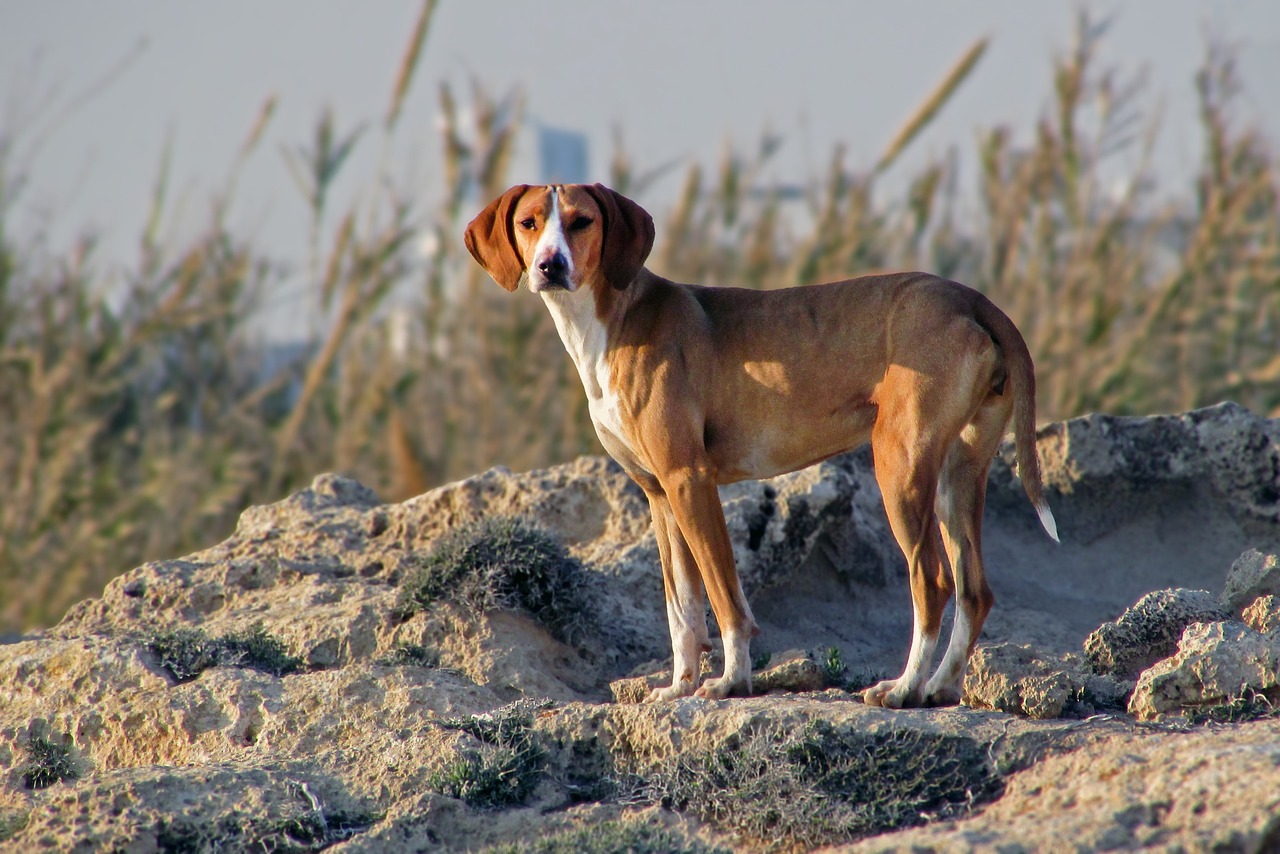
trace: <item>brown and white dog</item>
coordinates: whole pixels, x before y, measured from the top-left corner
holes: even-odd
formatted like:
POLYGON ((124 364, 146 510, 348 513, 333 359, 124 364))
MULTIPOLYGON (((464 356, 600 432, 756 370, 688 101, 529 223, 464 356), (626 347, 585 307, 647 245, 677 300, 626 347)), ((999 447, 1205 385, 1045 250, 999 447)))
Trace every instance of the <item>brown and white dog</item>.
POLYGON ((466 247, 498 284, 513 292, 524 279, 545 302, 582 380, 599 441, 648 495, 661 559, 674 662, 672 684, 652 691, 650 701, 693 695, 717 699, 751 692, 749 639, 759 632, 739 582, 716 485, 788 473, 871 441, 877 478, 891 527, 909 565, 915 629, 903 675, 865 690, 865 702, 894 708, 958 703, 967 661, 994 600, 985 576, 980 539, 988 467, 1012 417, 1021 481, 1047 532, 1056 540, 1056 525, 1042 494, 1035 444, 1035 385, 1032 361, 1023 338, 1008 317, 976 290, 924 273, 877 275, 828 284, 764 291, 672 283, 642 267, 655 240, 652 219, 639 205, 601 185, 514 186, 487 206, 465 230, 466 247), (704 608, 708 597, 724 640, 724 675, 698 684, 700 653, 710 648, 704 608), (946 603, 954 591, 958 601, 949 646, 935 673, 928 679, 946 603))

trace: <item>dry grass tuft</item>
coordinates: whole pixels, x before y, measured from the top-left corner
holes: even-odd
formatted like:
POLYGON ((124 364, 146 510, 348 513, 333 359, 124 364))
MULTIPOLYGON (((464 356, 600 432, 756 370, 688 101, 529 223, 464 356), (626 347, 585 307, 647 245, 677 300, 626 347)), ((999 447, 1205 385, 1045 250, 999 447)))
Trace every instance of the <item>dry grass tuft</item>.
POLYGON ((172 852, 258 851, 263 852, 300 852, 319 851, 364 832, 383 818, 379 813, 363 810, 345 811, 326 808, 303 780, 287 780, 286 791, 291 800, 285 802, 275 815, 247 815, 235 809, 218 816, 181 814, 160 822, 154 830, 154 844, 159 851, 172 852))
POLYGON ((446 796, 462 800, 470 806, 481 809, 498 809, 522 804, 534 790, 542 778, 545 768, 545 752, 535 739, 532 729, 535 714, 551 705, 550 701, 520 700, 491 712, 462 719, 441 720, 442 727, 463 732, 480 742, 479 749, 462 749, 453 761, 437 772, 427 782, 427 787, 446 796))
POLYGON ((747 731, 738 739, 717 749, 678 756, 673 766, 646 775, 650 797, 665 807, 692 813, 724 830, 773 846, 806 849, 961 815, 1002 793, 1003 783, 988 765, 983 747, 970 740, 953 736, 930 736, 909 730, 891 730, 880 733, 837 730, 824 721, 812 721, 799 733, 782 729, 747 731))
POLYGON ((483 849, 483 854, 615 854, 620 851, 632 854, 730 854, 727 849, 711 846, 696 839, 686 840, 673 831, 642 820, 616 820, 574 828, 540 838, 483 849))
POLYGON ((204 670, 217 666, 238 667, 258 670, 276 676, 299 672, 305 663, 299 658, 290 654, 284 643, 267 632, 260 623, 247 630, 212 638, 200 629, 180 629, 157 632, 146 643, 160 665, 180 683, 197 678, 204 670))
POLYGON ((581 594, 586 581, 582 567, 550 533, 526 521, 514 517, 492 516, 459 526, 438 539, 427 554, 416 558, 416 565, 402 582, 397 613, 403 619, 443 601, 463 605, 476 614, 499 608, 521 609, 545 625, 558 639, 572 642, 585 632, 588 610, 581 594))
POLYGON ((74 756, 70 735, 65 734, 55 739, 38 728, 28 736, 24 747, 29 759, 21 770, 21 776, 24 786, 29 789, 44 789, 56 783, 68 780, 74 780, 82 775, 74 756))

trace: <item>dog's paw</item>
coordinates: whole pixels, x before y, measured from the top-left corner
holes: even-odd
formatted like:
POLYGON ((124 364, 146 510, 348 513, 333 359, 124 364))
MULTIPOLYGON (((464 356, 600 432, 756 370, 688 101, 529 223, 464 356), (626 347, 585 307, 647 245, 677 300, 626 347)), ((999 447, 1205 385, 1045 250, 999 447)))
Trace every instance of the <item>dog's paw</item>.
POLYGON ((863 702, 868 705, 897 709, 916 707, 920 705, 920 698, 917 692, 911 691, 909 685, 904 684, 902 679, 895 679, 882 681, 876 685, 866 689, 863 694, 863 702))
POLYGON ((963 690, 957 686, 943 686, 931 689, 926 685, 923 704, 928 707, 948 707, 960 705, 963 690))
POLYGON ((653 689, 643 702, 647 704, 663 702, 688 696, 694 693, 694 684, 690 681, 683 681, 667 686, 653 689))
POLYGON ((719 700, 734 696, 751 696, 751 686, 749 678, 744 682, 740 680, 736 681, 726 676, 708 679, 694 692, 694 696, 705 699, 719 700))

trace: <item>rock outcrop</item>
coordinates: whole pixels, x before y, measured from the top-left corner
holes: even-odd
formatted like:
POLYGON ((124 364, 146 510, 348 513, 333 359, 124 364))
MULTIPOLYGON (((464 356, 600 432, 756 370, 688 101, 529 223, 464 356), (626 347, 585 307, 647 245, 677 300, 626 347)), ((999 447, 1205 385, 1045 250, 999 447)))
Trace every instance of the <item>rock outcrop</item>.
POLYGON ((1038 719, 1081 717, 1123 709, 1134 683, 1113 676, 1094 673, 1078 655, 1048 656, 1028 645, 1006 643, 979 647, 971 657, 965 680, 963 702, 970 707, 993 709, 1038 719))
POLYGON ((1254 549, 1250 549, 1234 562, 1230 569, 1221 598, 1222 607, 1238 614, 1260 597, 1280 594, 1280 559, 1274 554, 1264 554, 1254 549))
POLYGON ((1219 604, 1217 597, 1207 591, 1181 588, 1154 591, 1143 597, 1116 620, 1102 625, 1085 639, 1084 652, 1094 671, 1131 680, 1152 664, 1173 654, 1184 629, 1191 624, 1229 619, 1231 614, 1219 604))
POLYGON ((875 850, 1049 848, 1066 838, 1085 848, 1154 846, 1262 851, 1280 845, 1280 718, 1276 718, 1277 610, 1267 556, 1280 551, 1280 426, 1229 404, 1176 417, 1078 419, 1042 429, 1038 445, 1063 544, 1045 538, 1002 449, 990 477, 984 547, 996 602, 965 684, 965 708, 895 712, 862 706, 853 690, 901 669, 911 634, 910 597, 865 450, 766 482, 737 484, 721 491, 736 557, 762 633, 753 643, 761 697, 637 705, 670 663, 662 585, 644 496, 611 461, 589 458, 529 474, 495 469, 398 504, 385 504, 359 483, 330 474, 276 504, 246 509, 231 537, 207 550, 129 570, 53 627, 0 646, 0 848, 90 850, 474 850, 557 833, 576 848, 640 846, 697 850, 857 845, 875 850), (561 631, 527 608, 488 608, 441 590, 405 605, 442 535, 477 519, 514 515, 554 534, 575 561, 575 631, 561 631), (1231 782, 1242 778, 1257 797, 1236 797, 1231 782))
POLYGON ((1280 791, 1274 784, 1280 759, 1280 722, 1273 720, 1234 729, 1205 729, 1187 733, 1119 731, 1110 736, 1097 732, 1091 742, 1073 751, 1055 754, 1011 778, 1002 798, 972 818, 874 838, 844 850, 871 852, 947 851, 954 852, 1059 850, 1088 851, 1148 850, 1270 852, 1280 848, 1280 791), (1231 786, 1229 780, 1248 781, 1248 786, 1231 786))
POLYGON ((1280 629, 1280 597, 1273 595, 1267 595, 1256 599, 1242 611, 1241 618, 1245 624, 1257 631, 1264 634, 1280 629))
POLYGON ((1181 714, 1256 702, 1271 704, 1280 700, 1280 632, 1259 633, 1242 622, 1193 623, 1183 634, 1174 656, 1157 663, 1141 674, 1128 707, 1131 714, 1140 720, 1151 720, 1170 713, 1181 714))

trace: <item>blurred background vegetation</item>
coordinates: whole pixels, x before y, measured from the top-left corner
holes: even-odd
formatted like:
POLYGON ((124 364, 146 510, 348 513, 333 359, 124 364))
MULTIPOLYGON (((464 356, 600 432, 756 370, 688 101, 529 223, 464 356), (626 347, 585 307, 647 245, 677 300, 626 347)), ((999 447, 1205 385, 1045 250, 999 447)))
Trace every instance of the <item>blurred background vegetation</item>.
MULTIPOLYGON (((55 622, 68 606, 144 560, 176 556, 225 538, 246 505, 276 500, 325 470, 349 473, 395 501, 498 464, 520 470, 599 452, 576 375, 539 300, 505 294, 470 260, 460 233, 478 207, 524 176, 507 174, 521 106, 515 93, 499 99, 475 86, 463 96, 442 85, 445 198, 418 199, 413 188, 382 180, 351 210, 328 210, 328 191, 356 145, 390 145, 426 39, 434 4, 425 3, 383 118, 371 132, 343 132, 327 115, 285 159, 310 208, 312 309, 326 322, 319 335, 284 358, 252 327, 265 295, 282 279, 282 263, 250 233, 233 233, 225 222, 239 170, 233 170, 202 232, 185 243, 167 239, 165 172, 160 166, 150 221, 140 224, 140 255, 122 282, 106 280, 88 237, 69 252, 53 253, 42 240, 15 239, 7 228, 24 175, 13 173, 12 137, 0 135, 0 483, 0 635, 55 622), (423 257, 424 234, 438 250, 423 257)), ((1205 154, 1192 184, 1172 187, 1141 165, 1160 131, 1142 82, 1099 65, 1097 50, 1104 28, 1082 15, 1074 41, 1053 62, 1053 89, 1031 134, 1000 126, 979 131, 978 175, 961 175, 957 157, 941 157, 890 193, 882 177, 980 61, 986 43, 978 42, 949 70, 869 171, 853 172, 833 150, 824 180, 800 190, 764 184, 761 173, 780 139, 727 150, 715 169, 688 166, 674 207, 654 210, 659 236, 649 268, 676 280, 767 288, 842 278, 878 269, 923 269, 965 282, 989 294, 1021 327, 1037 362, 1040 419, 1061 419, 1093 411, 1136 414, 1181 411, 1231 398, 1262 414, 1280 416, 1280 209, 1274 147, 1236 111, 1232 53, 1211 44, 1196 82, 1205 154)), ((633 165, 620 138, 604 181, 642 202, 667 169, 633 165)), ((268 100, 239 153, 238 164, 253 155, 275 106, 268 100)))

